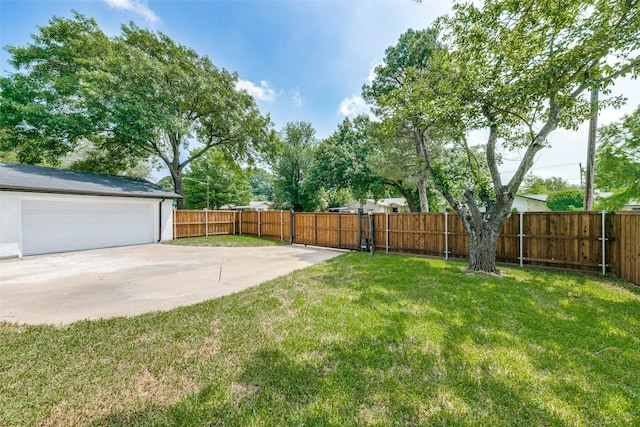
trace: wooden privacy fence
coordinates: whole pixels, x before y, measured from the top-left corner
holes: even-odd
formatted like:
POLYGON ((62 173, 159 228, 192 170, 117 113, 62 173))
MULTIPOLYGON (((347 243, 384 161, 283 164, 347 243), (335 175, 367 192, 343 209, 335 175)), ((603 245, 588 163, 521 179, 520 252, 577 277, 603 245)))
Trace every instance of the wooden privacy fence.
MULTIPOLYGON (((332 213, 294 213, 286 211, 239 212, 228 211, 174 211, 174 238, 226 234, 248 234, 302 244, 336 248, 426 255, 445 258, 466 258, 468 254, 468 238, 459 217, 454 213, 382 213, 370 214, 332 213)), ((640 212, 527 212, 512 214, 504 225, 497 246, 496 257, 499 262, 605 273, 609 272, 640 285, 640 212)))

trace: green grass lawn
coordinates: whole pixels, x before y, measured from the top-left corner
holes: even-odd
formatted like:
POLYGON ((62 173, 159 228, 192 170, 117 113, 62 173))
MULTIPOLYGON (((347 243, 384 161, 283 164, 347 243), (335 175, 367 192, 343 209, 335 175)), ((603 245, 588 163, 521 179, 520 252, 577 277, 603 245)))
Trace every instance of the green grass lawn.
POLYGON ((100 321, 82 321, 66 327, 0 325, 0 425, 12 425, 329 426, 390 425, 532 426, 640 425, 640 289, 617 279, 503 267, 504 277, 461 272, 462 263, 411 257, 350 253, 239 293, 174 311, 100 321))
POLYGON ((163 242, 164 244, 193 246, 238 247, 276 246, 281 245, 288 245, 289 242, 245 235, 217 235, 213 236, 207 236, 177 239, 163 242))

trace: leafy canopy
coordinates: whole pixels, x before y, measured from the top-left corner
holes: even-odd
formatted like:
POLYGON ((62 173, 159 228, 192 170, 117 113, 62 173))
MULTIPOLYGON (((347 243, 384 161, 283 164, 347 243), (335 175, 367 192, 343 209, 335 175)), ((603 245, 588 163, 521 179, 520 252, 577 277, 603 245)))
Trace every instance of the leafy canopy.
MULTIPOLYGON (((381 121, 378 131, 379 148, 375 160, 379 171, 405 193, 414 193, 420 201, 420 209, 424 211, 436 206, 424 162, 414 160, 424 155, 423 150, 432 150, 439 153, 436 140, 443 133, 450 135, 456 131, 455 126, 437 119, 419 107, 422 101, 420 92, 415 90, 416 84, 423 78, 430 79, 430 62, 435 55, 444 48, 438 40, 438 31, 431 28, 423 30, 409 30, 401 35, 396 45, 388 47, 385 51, 384 61, 375 68, 375 77, 371 83, 362 87, 363 96, 372 107, 373 111, 381 121), (394 165, 396 166, 384 167, 384 164, 394 165)), ((411 206, 411 197, 404 193, 411 206)))
POLYGON ((248 205, 251 200, 251 189, 246 174, 236 162, 226 153, 217 147, 213 147, 202 156, 192 162, 188 171, 184 175, 184 193, 186 209, 202 209, 206 207, 207 199, 207 188, 209 192, 209 208, 217 209, 226 204, 243 205, 248 205))
POLYGON ((253 200, 260 200, 273 201, 274 193, 274 184, 273 182, 274 178, 272 174, 263 168, 255 167, 246 171, 249 181, 251 187, 252 197, 253 200))
MULTIPOLYGON (((315 150, 313 168, 311 173, 314 183, 328 191, 334 193, 344 190, 348 191, 355 199, 362 200, 369 197, 382 198, 386 192, 387 183, 369 164, 369 160, 372 153, 372 134, 374 125, 367 116, 361 115, 352 120, 347 117, 342 121, 332 135, 320 142, 315 150)), ((342 198, 348 193, 340 192, 342 198)))
POLYGON ((95 21, 76 13, 74 19, 54 18, 33 37, 33 43, 23 47, 9 47, 11 62, 18 72, 0 80, 2 101, 0 127, 5 135, 1 149, 15 151, 22 162, 36 163, 45 160, 55 163, 64 155, 74 150, 81 141, 89 141, 92 146, 84 163, 88 168, 110 172, 120 170, 146 158, 152 158, 169 169, 177 192, 182 193, 182 172, 186 166, 216 146, 237 160, 250 158, 259 152, 268 152, 273 149, 273 133, 270 120, 260 114, 253 98, 245 92, 236 89, 237 75, 215 66, 209 59, 184 46, 177 44, 166 35, 139 28, 132 23, 123 27, 120 35, 109 38, 100 30, 95 21))
POLYGON ((312 182, 310 175, 314 159, 314 151, 317 145, 317 140, 315 136, 315 131, 309 122, 288 122, 279 134, 282 142, 282 149, 272 166, 274 174, 275 201, 282 206, 298 211, 312 211, 320 209, 322 204, 320 188, 312 182))
MULTIPOLYGON (((495 271, 495 251, 500 230, 510 214, 514 197, 532 164, 536 154, 548 144, 547 137, 558 127, 574 129, 589 116, 589 104, 584 95, 594 88, 606 95, 616 78, 631 73, 636 77, 640 69, 640 0, 598 0, 541 2, 516 0, 487 0, 483 2, 455 2, 452 15, 440 18, 437 23, 443 47, 432 54, 425 69, 413 71, 420 76, 411 85, 395 92, 395 98, 409 100, 413 110, 434 121, 460 127, 462 135, 474 129, 486 129, 488 136, 482 152, 484 159, 479 165, 486 165, 489 173, 477 173, 467 178, 471 181, 461 194, 456 192, 449 176, 437 167, 436 158, 425 141, 421 152, 428 172, 438 190, 459 215, 470 239, 470 270, 495 271), (521 162, 508 182, 503 181, 498 169, 501 151, 520 150, 521 162)), ((611 98, 600 101, 600 108, 621 103, 621 98, 611 98)), ((455 132, 449 132, 448 145, 460 144, 455 132)), ((476 160, 470 157, 469 166, 476 160)))
POLYGON ((553 192, 548 195, 546 202, 548 208, 552 211, 569 211, 580 210, 583 208, 584 198, 584 193, 580 190, 563 190, 561 191, 553 192))
POLYGON ((599 199, 598 203, 605 209, 619 209, 632 200, 640 201, 640 106, 633 113, 624 117, 620 121, 604 127, 599 130, 600 140, 596 156, 595 182, 598 189, 614 192, 613 196, 599 199))
POLYGON ((525 178, 520 190, 519 194, 544 194, 571 189, 571 185, 564 179, 560 177, 553 177, 545 178, 535 175, 529 175, 525 178))

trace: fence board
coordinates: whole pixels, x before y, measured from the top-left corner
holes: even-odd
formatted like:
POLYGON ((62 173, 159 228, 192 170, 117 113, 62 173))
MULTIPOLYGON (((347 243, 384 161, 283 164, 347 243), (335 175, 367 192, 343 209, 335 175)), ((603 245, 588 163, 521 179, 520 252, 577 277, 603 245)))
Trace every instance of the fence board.
POLYGON ((616 275, 632 282, 636 284, 640 284, 640 214, 635 212, 615 212, 612 219, 612 238, 608 243, 609 252, 611 255, 611 265, 612 272, 616 275))
MULTIPOLYGON (((496 250, 496 258, 499 262, 516 263, 523 257, 523 264, 565 269, 600 272, 602 268, 602 214, 598 212, 528 212, 522 215, 522 254, 520 250, 520 216, 516 214, 507 219, 500 235, 496 250)), ((468 254, 468 237, 458 216, 454 214, 434 213, 373 213, 375 250, 443 257, 448 248, 450 258, 466 258, 468 254), (449 232, 445 239, 445 228, 449 232)), ((292 213, 284 211, 242 212, 222 211, 174 211, 175 238, 222 234, 240 233, 290 241, 292 213)), ((370 220, 368 214, 334 213, 294 213, 294 243, 349 249, 361 249, 361 239, 369 239, 370 220)), ((640 212, 612 212, 605 217, 606 243, 605 259, 607 271, 640 285, 640 212)))
POLYGON ((193 237, 210 235, 233 234, 233 219, 234 213, 230 211, 193 211, 179 210, 174 212, 174 238, 193 237))
POLYGON ((290 213, 283 211, 262 211, 260 214, 260 236, 272 239, 288 241, 290 237, 290 213))
POLYGON ((341 213, 340 215, 340 243, 339 248, 356 250, 359 249, 359 245, 360 233, 358 229, 358 214, 351 214, 341 213))

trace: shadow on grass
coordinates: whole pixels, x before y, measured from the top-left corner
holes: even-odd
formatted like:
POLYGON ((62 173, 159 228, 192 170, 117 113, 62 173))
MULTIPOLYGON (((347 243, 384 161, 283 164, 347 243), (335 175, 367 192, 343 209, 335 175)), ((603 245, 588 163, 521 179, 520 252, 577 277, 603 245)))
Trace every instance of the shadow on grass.
MULTIPOLYGON (((92 423, 98 425, 428 425, 640 425, 640 317, 640 300, 623 295, 622 288, 607 289, 585 276, 505 269, 507 278, 461 272, 463 264, 402 257, 371 257, 354 255, 346 262, 334 259, 328 263, 334 267, 317 275, 327 295, 310 309, 313 315, 305 318, 298 311, 275 328, 289 333, 278 342, 267 339, 237 365, 232 384, 214 377, 197 392, 168 407, 153 406, 136 413, 113 414, 92 423)), ((319 287, 310 278, 296 286, 319 287)))

